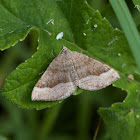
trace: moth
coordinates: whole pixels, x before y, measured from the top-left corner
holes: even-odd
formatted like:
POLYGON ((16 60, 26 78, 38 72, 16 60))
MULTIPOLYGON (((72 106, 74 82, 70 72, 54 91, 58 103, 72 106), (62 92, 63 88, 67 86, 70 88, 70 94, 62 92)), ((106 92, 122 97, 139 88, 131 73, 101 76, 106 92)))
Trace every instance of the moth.
POLYGON ((67 47, 63 46, 61 53, 51 62, 47 69, 37 83, 33 89, 31 97, 32 101, 38 100, 47 101, 54 101, 64 99, 70 96, 77 88, 78 87, 85 90, 92 90, 90 91, 101 89, 105 87, 110 85, 113 82, 119 79, 120 77, 117 71, 109 66, 86 55, 78 52, 69 50, 67 47))

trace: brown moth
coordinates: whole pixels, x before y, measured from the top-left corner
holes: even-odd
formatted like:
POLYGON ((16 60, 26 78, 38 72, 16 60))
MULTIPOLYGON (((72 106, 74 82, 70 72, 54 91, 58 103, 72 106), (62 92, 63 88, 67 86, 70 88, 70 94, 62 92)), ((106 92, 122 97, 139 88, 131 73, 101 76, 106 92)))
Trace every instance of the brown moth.
POLYGON ((52 101, 64 99, 70 96, 76 89, 78 87, 82 89, 89 90, 98 90, 110 85, 113 82, 120 78, 118 72, 109 66, 90 57, 84 54, 70 50, 64 46, 63 47, 62 52, 51 62, 47 69, 42 76, 33 89, 31 98, 33 101, 38 100, 48 101, 52 101))

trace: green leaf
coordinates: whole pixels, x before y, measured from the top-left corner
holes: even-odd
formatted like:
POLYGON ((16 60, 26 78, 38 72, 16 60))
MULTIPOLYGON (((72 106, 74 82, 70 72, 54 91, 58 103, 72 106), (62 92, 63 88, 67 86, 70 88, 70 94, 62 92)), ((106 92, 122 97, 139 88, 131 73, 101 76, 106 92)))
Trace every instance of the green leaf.
POLYGON ((133 4, 134 3, 136 8, 140 11, 140 0, 133 0, 133 4))
POLYGON ((124 0, 110 0, 110 2, 117 16, 121 26, 124 32, 129 44, 130 48, 137 63, 140 69, 140 54, 139 56, 140 48, 140 36, 137 29, 135 24, 130 13, 128 8, 124 0))
POLYGON ((16 43, 20 40, 21 41, 26 37, 30 29, 34 28, 38 28, 40 30, 46 31, 46 33, 53 34, 55 35, 64 30, 64 32, 66 39, 72 41, 72 38, 68 23, 67 22, 63 16, 63 14, 57 5, 55 1, 48 0, 46 1, 42 1, 40 2, 36 0, 31 2, 28 2, 28 0, 24 0, 18 1, 11 0, 3 1, 5 0, 0 0, 0 13, 4 13, 0 15, 0 49, 4 50, 4 49, 8 48, 16 43), (55 20, 55 24, 53 25, 49 22, 51 18, 55 20), (49 8, 47 7, 52 6, 49 8))
POLYGON ((0 140, 9 140, 5 137, 0 135, 0 140))
MULTIPOLYGON (((20 2, 16 0, 10 1, 5 2, 1 0, 1 4, 4 10, 2 12, 8 11, 9 13, 25 22, 28 27, 30 24, 30 28, 36 28, 39 33, 39 46, 37 52, 30 59, 18 66, 16 70, 11 73, 8 77, 4 86, 0 92, 14 103, 23 108, 33 108, 40 109, 54 105, 62 101, 46 102, 41 101, 39 102, 35 102, 31 101, 31 93, 33 88, 37 81, 45 70, 54 57, 53 55, 57 56, 61 50, 63 44, 73 51, 81 52, 106 63, 116 69, 121 75, 122 79, 117 81, 120 85, 115 84, 115 86, 122 88, 122 85, 124 85, 128 78, 127 79, 128 74, 133 74, 135 79, 134 84, 137 84, 140 78, 140 72, 136 65, 136 64, 128 47, 128 44, 125 37, 123 33, 117 29, 114 30, 107 20, 101 17, 99 11, 94 11, 84 0, 68 1, 64 0, 55 2, 54 0, 40 1, 26 1, 21 0, 20 2), (63 38, 59 40, 56 40, 56 35, 61 32, 65 33, 64 34, 63 38), (49 19, 54 19, 54 24, 48 23, 49 19), (24 7, 24 15, 22 12, 24 7)), ((128 91, 128 87, 123 87, 123 89, 128 91)), ((10 20, 9 25, 10 27, 10 20)))
MULTIPOLYGON (((18 104, 18 106, 25 108, 35 108, 39 109, 44 108, 47 106, 54 105, 59 102, 61 102, 62 101, 52 102, 32 102, 30 98, 33 87, 39 78, 40 78, 42 71, 44 71, 53 58, 52 51, 53 49, 53 54, 56 55, 60 52, 62 44, 64 44, 65 40, 63 41, 58 41, 55 39, 57 34, 63 30, 65 36, 63 37, 68 41, 73 41, 73 38, 68 24, 66 19, 64 18, 62 13, 55 1, 50 0, 42 2, 34 1, 35 2, 22 1, 10 1, 12 0, 6 1, 6 2, 1 0, 0 6, 3 7, 0 9, 4 16, 0 17, 0 20, 4 23, 2 23, 0 28, 3 29, 0 36, 6 40, 3 41, 7 43, 3 44, 5 45, 0 47, 0 48, 5 49, 9 47, 13 42, 11 41, 17 42, 21 37, 19 33, 21 32, 24 37, 26 32, 26 34, 29 30, 29 26, 31 30, 31 28, 38 28, 40 37, 39 40, 39 45, 37 53, 34 54, 31 59, 22 64, 7 78, 6 83, 1 92, 14 103, 18 104), (50 22, 49 24, 50 19, 54 19, 55 24, 53 26, 50 22), (8 31, 9 27, 12 31, 14 30, 18 32, 12 32, 12 34, 8 34, 9 30, 8 31), (26 29, 25 33, 21 30, 24 29, 26 25, 26 29), (21 23, 17 23, 17 19, 18 20, 22 21, 21 23), (24 22, 25 23, 23 28, 23 21, 24 22), (18 25, 20 25, 20 29, 19 30, 18 25), (51 13, 50 15, 50 11, 54 11, 51 13), (51 46, 51 49, 48 47, 51 46), (50 9, 49 5, 51 5, 50 9), (24 10, 24 15, 23 13, 24 10)), ((2 42, 1 41, 0 44, 2 44, 3 40, 1 38, 2 42)))
POLYGON ((140 95, 140 89, 139 82, 137 81, 130 81, 123 76, 121 76, 121 78, 120 82, 116 82, 115 85, 116 86, 120 87, 123 89, 127 89, 128 94, 126 98, 123 102, 124 103, 117 103, 113 104, 111 108, 100 108, 99 110, 99 114, 101 115, 108 127, 112 138, 114 140, 120 139, 121 140, 126 140, 124 139, 131 140, 133 139, 138 140, 140 137, 139 131, 140 117, 140 95))
MULTIPOLYGON (((124 103, 119 103, 113 104, 111 108, 100 108, 99 111, 98 111, 101 116, 106 124, 106 125, 108 128, 110 135, 113 140, 119 140, 117 139, 123 140, 127 139, 128 140, 133 140, 131 139, 138 140, 140 139, 139 129, 140 119, 140 102, 139 104, 140 98, 140 87, 139 80, 138 76, 134 76, 134 80, 127 79, 126 76, 121 73, 121 79, 113 84, 116 86, 121 88, 124 90, 126 90, 128 94, 126 98, 123 102, 124 103)), ((139 38, 139 34, 136 35, 134 32, 135 32, 135 29, 133 29, 133 26, 131 26, 133 22, 130 17, 129 19, 129 15, 128 11, 124 8, 127 8, 124 6, 120 6, 121 4, 123 5, 124 4, 123 1, 110 1, 116 13, 124 31, 126 36, 130 43, 130 39, 133 40, 139 41, 139 39, 136 39, 137 38, 139 38), (134 37, 129 37, 134 33, 135 35, 132 36, 134 37), (130 31, 127 30, 129 27, 130 31), (130 21, 129 24, 128 23, 127 25, 128 21, 130 21), (129 33, 132 31, 133 33, 129 33), (124 16, 125 14, 126 16, 126 17, 124 16), (135 38, 135 36, 137 36, 137 37, 135 38)), ((135 73, 140 74, 137 69, 138 68, 135 68, 132 70, 134 74, 135 73)), ((133 43, 133 46, 131 43, 131 47, 135 47, 136 44, 133 43)), ((139 48, 135 48, 135 51, 139 52, 139 48)), ((134 56, 138 56, 139 55, 134 52, 134 56)), ((132 67, 135 65, 131 64, 128 68, 132 67)))
MULTIPOLYGON (((10 12, 10 6, 8 10, 7 7, 8 9, 7 5, 3 4, 2 0, 1 2, 0 0, 0 13, 3 13, 0 16, 0 49, 3 50, 10 47, 11 45, 15 45, 19 40, 24 40, 24 39, 27 35, 31 27, 25 23, 22 19, 13 13, 13 12, 12 8, 10 12)), ((10 5, 14 8, 13 9, 17 7, 10 5)), ((9 3, 11 2, 7 3, 7 4, 11 4, 9 3)))

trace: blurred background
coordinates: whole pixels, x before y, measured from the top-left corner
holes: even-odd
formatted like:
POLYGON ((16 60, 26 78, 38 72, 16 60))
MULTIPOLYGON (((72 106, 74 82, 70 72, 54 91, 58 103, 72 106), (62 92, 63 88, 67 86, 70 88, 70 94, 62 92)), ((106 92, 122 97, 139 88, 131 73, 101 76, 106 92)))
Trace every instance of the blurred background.
MULTIPOLYGON (((109 134, 106 129, 105 125, 100 117, 97 112, 100 107, 110 107, 113 103, 117 102, 121 102, 126 96, 126 92, 114 87, 110 86, 98 91, 85 91, 77 96, 71 96, 60 104, 53 107, 44 109, 39 111, 35 110, 28 110, 22 109, 13 104, 8 100, 0 94, 0 140, 60 140, 78 140, 76 139, 83 140, 89 140, 93 139, 102 140, 109 140, 109 134)), ((31 57, 36 51, 37 45, 38 34, 36 31, 32 30, 24 41, 20 42, 13 47, 4 51, 0 51, 0 88, 2 87, 7 76, 20 64, 31 57)), ((109 0, 87 0, 90 5, 96 10, 98 10, 101 12, 102 16, 107 18, 114 28, 119 28, 121 31, 121 28, 108 1, 109 0)), ((140 18, 137 13, 138 12, 131 0, 126 0, 132 14, 133 18, 137 25, 139 24, 139 20, 140 18)))

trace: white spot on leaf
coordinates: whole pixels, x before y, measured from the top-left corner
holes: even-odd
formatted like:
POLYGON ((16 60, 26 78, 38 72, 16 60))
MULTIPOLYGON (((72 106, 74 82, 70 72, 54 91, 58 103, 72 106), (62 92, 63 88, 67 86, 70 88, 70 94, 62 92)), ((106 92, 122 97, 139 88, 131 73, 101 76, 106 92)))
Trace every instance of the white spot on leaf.
POLYGON ((125 62, 122 66, 122 68, 126 67, 126 66, 125 62))
POLYGON ((134 9, 135 8, 137 8, 140 12, 140 6, 139 5, 135 5, 134 9))
POLYGON ((96 29, 98 25, 96 24, 94 24, 94 26, 96 29))
POLYGON ((43 70, 41 73, 38 74, 41 75, 45 72, 43 70))
POLYGON ((46 24, 48 25, 51 21, 51 24, 55 25, 54 24, 54 19, 50 19, 46 24))
POLYGON ((136 74, 140 75, 140 72, 134 71, 136 74))
POLYGON ((12 31, 8 33, 13 33, 15 31, 12 31))
POLYGON ((53 57, 55 57, 53 53, 53 49, 51 52, 51 53, 53 57))
POLYGON ((91 16, 87 21, 86 23, 87 25, 92 18, 91 16))
POLYGON ((118 56, 121 56, 121 53, 118 53, 118 56))
POLYGON ((86 36, 86 33, 83 33, 84 36, 86 36))
POLYGON ((115 38, 111 41, 108 43, 108 46, 114 43, 114 41, 118 40, 117 36, 115 36, 115 38))
POLYGON ((116 28, 114 29, 118 31, 120 29, 116 28))
POLYGON ((49 31, 45 30, 43 31, 47 32, 50 36, 51 34, 49 31))
POLYGON ((56 37, 57 40, 62 39, 63 35, 63 32, 60 32, 56 37))

